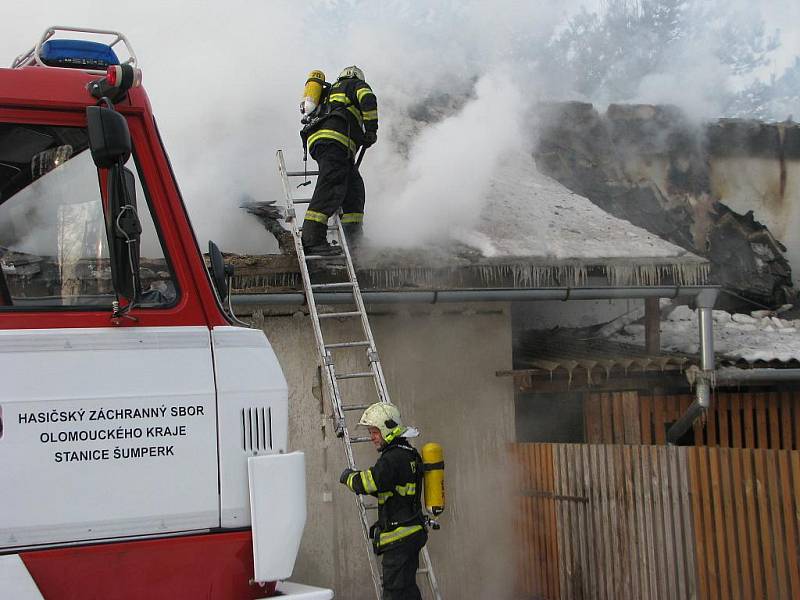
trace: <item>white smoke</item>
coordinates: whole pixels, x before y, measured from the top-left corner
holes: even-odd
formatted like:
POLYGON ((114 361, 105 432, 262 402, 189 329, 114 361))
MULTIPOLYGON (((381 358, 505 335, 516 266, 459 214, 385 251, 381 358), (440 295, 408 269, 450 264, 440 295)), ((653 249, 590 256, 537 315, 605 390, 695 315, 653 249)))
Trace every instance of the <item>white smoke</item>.
MULTIPOLYGON (((597 10, 600 0, 521 3, 514 0, 441 0, 434 3, 420 0, 323 0, 301 3, 285 0, 172 1, 140 0, 134 7, 97 0, 72 0, 68 3, 28 3, 6 5, 0 29, 0 55, 9 65, 14 56, 33 45, 47 25, 64 24, 124 30, 137 51, 154 111, 201 245, 211 237, 229 251, 260 253, 275 250, 274 242, 258 223, 238 208, 243 199, 278 200, 282 195, 274 164, 274 150, 284 147, 291 168, 302 167, 297 104, 307 72, 320 67, 332 80, 345 65, 359 64, 378 96, 380 116, 379 143, 367 153, 362 169, 367 187, 367 222, 373 236, 411 244, 472 225, 481 213, 481 191, 487 186, 491 166, 504 149, 518 145, 531 105, 553 96, 562 76, 539 61, 542 45, 584 4, 589 11, 597 10), (434 111, 433 126, 408 116, 421 106, 434 111), (436 112, 447 93, 461 102, 453 110, 436 112)), ((737 84, 714 61, 713 38, 692 39, 676 50, 670 65, 641 80, 637 100, 678 103, 699 118, 713 115, 718 91, 737 84)), ((783 45, 766 71, 789 63, 800 48, 796 29, 798 6, 788 0, 754 3, 735 0, 727 10, 747 10, 766 19, 767 27, 783 26, 783 45)))

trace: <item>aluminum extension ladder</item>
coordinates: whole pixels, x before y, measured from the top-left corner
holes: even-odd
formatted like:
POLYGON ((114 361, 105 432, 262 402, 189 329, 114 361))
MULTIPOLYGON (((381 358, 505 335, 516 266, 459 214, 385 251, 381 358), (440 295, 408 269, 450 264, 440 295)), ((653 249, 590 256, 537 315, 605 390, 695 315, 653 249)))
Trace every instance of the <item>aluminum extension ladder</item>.
MULTIPOLYGON (((312 321, 320 364, 332 403, 334 425, 337 436, 342 439, 349 468, 356 468, 353 455, 352 444, 370 442, 370 436, 352 436, 346 421, 347 413, 362 411, 372 403, 355 405, 344 404, 339 381, 352 379, 369 378, 373 380, 377 397, 375 401, 390 402, 388 391, 345 235, 338 214, 333 217, 328 229, 338 241, 342 250, 342 254, 331 256, 306 255, 302 245, 300 228, 297 222, 296 205, 308 205, 311 199, 294 199, 289 178, 316 176, 318 171, 287 171, 282 150, 277 150, 277 161, 285 195, 286 220, 293 236, 310 316, 312 321), (363 339, 337 343, 326 343, 322 329, 322 320, 345 318, 358 319, 361 325, 363 339), (346 266, 347 280, 339 282, 312 283, 308 264, 321 262, 338 262, 346 266), (315 293, 342 291, 351 294, 353 309, 341 312, 319 313, 315 293), (363 348, 368 365, 363 371, 348 373, 337 373, 333 354, 355 348, 363 348)), ((366 504, 362 495, 354 495, 359 513, 376 598, 380 599, 382 594, 381 573, 369 536, 369 522, 366 511, 377 509, 377 504, 366 504)), ((424 574, 434 600, 442 600, 428 550, 426 545, 421 552, 422 565, 417 574, 424 574)))

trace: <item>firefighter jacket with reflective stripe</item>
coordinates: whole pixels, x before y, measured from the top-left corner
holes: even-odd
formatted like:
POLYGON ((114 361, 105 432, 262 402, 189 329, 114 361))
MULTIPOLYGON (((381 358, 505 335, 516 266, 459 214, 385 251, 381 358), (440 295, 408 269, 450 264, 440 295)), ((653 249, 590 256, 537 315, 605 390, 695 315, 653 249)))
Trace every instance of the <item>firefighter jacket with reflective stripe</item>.
POLYGON ((347 78, 336 81, 329 90, 325 104, 321 109, 322 116, 314 121, 300 132, 310 152, 313 148, 314 144, 322 140, 332 140, 341 144, 354 154, 364 142, 365 131, 377 132, 378 126, 377 98, 367 83, 357 78, 347 78))
POLYGON ((423 475, 422 460, 418 452, 408 442, 405 438, 397 438, 381 449, 381 456, 372 468, 362 471, 354 471, 347 478, 346 485, 357 494, 368 494, 378 498, 377 539, 373 538, 373 544, 379 553, 408 540, 411 535, 420 534, 426 536, 421 501, 423 475))

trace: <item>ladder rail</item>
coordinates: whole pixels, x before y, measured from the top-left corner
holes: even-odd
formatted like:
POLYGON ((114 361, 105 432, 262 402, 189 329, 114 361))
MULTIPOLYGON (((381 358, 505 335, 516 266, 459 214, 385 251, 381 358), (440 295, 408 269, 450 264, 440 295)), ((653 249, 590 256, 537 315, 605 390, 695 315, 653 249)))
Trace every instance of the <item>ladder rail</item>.
MULTIPOLYGON (((286 201, 286 221, 290 226, 298 258, 303 285, 318 354, 328 387, 337 436, 341 437, 348 466, 352 469, 356 468, 352 444, 366 438, 353 438, 347 426, 346 415, 348 408, 343 402, 339 381, 359 377, 372 377, 378 399, 382 402, 390 402, 388 390, 349 248, 341 220, 338 215, 333 215, 334 227, 329 228, 337 233, 345 260, 348 282, 328 284, 312 284, 307 260, 297 222, 297 215, 289 177, 316 174, 316 172, 287 172, 282 149, 276 155, 286 201), (339 318, 339 313, 319 313, 314 291, 345 286, 350 287, 356 311, 340 313, 344 316, 358 316, 364 336, 363 341, 326 344, 320 321, 330 314, 329 318, 339 318), (360 372, 337 374, 331 349, 361 346, 366 348, 366 356, 370 366, 370 372, 360 372)), ((368 561, 377 599, 382 597, 381 569, 369 538, 369 521, 364 496, 354 494, 367 551, 368 561)), ((442 600, 427 546, 424 546, 421 552, 425 575, 434 600, 442 600)))
POLYGON ((378 354, 372 331, 368 319, 366 310, 355 270, 350 253, 349 246, 346 239, 341 221, 337 216, 337 223, 338 231, 341 242, 346 258, 346 267, 348 272, 348 276, 353 285, 352 293, 357 310, 361 312, 361 322, 366 338, 370 343, 367 353, 371 368, 375 375, 374 380, 377 394, 381 402, 391 403, 381 364, 377 358, 378 354))

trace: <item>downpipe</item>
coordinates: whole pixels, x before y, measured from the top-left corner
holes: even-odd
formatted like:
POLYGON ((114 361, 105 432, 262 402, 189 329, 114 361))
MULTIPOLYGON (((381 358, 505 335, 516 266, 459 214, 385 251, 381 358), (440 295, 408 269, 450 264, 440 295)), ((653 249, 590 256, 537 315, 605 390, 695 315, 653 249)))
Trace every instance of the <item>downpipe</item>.
POLYGON ((712 311, 719 293, 719 289, 706 289, 698 294, 695 301, 698 313, 701 360, 701 371, 698 375, 695 384, 695 398, 687 410, 670 428, 667 433, 667 443, 674 446, 681 438, 693 425, 698 417, 704 414, 710 406, 711 388, 715 383, 715 362, 713 340, 713 318, 712 311))

